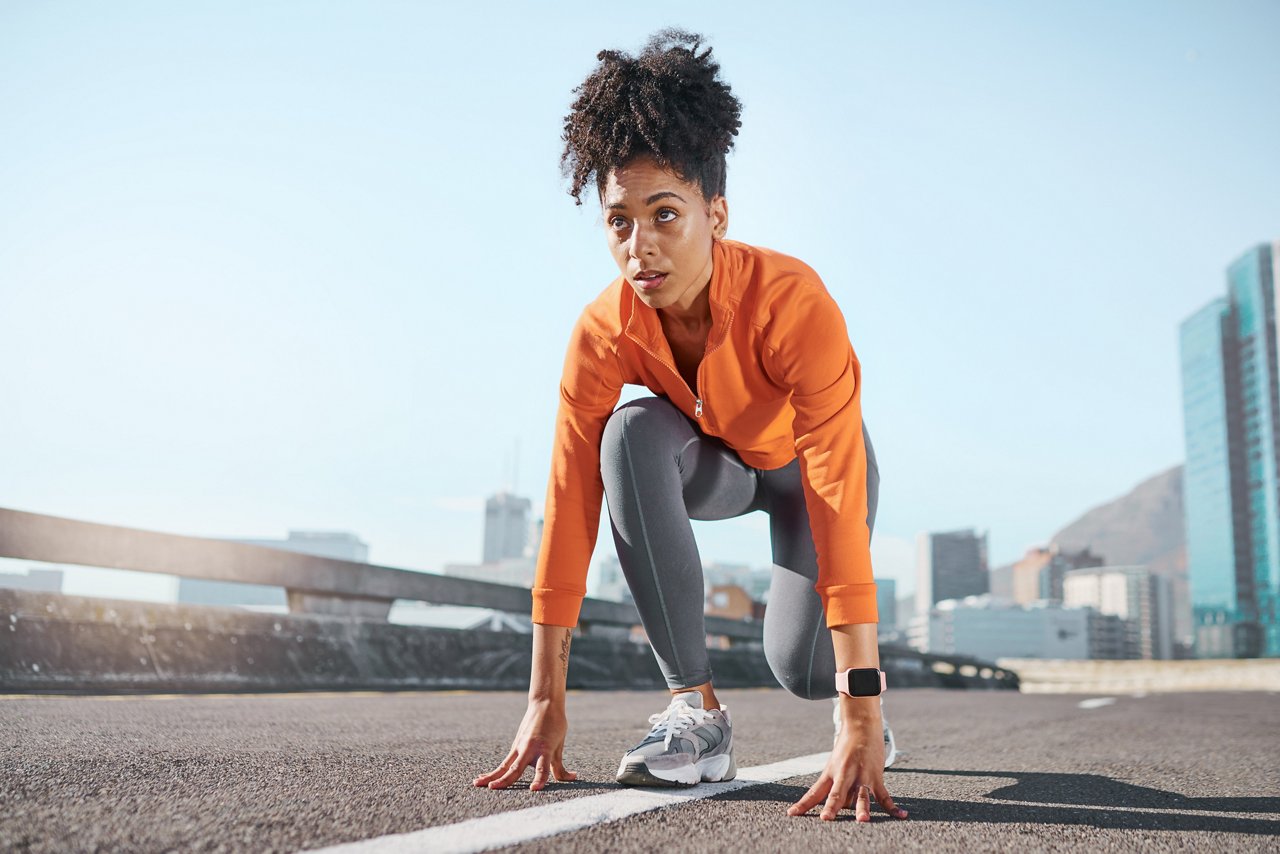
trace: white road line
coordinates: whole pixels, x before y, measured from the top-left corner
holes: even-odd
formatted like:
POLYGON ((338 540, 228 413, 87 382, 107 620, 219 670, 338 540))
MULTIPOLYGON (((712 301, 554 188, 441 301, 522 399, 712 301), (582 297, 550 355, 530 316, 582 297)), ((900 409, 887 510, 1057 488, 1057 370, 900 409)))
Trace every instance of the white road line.
POLYGON ((599 795, 576 798, 407 833, 391 835, 314 850, 313 854, 405 854, 409 852, 431 852, 435 854, 476 852, 567 832, 779 780, 821 772, 830 753, 818 753, 764 765, 738 769, 735 780, 676 789, 630 788, 599 795))
POLYGON ((1078 703, 1078 708, 1089 710, 1104 707, 1112 704, 1116 702, 1116 697, 1103 697, 1084 700, 1078 703))

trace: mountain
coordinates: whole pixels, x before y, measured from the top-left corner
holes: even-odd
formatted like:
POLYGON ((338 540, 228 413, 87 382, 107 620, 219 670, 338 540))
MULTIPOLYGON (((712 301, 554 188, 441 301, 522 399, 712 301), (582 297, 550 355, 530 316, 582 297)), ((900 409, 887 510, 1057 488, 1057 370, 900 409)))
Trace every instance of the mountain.
POLYGON ((1103 557, 1108 565, 1148 565, 1153 572, 1170 576, 1186 576, 1186 564, 1182 491, 1183 467, 1179 465, 1143 481, 1127 494, 1090 510, 1055 534, 1051 540, 1065 550, 1076 550, 1088 547, 1103 557))

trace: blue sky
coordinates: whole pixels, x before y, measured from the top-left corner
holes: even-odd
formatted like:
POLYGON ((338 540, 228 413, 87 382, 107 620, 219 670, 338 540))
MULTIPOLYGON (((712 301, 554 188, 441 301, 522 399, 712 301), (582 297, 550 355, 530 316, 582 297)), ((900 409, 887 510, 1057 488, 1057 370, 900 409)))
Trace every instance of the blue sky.
MULTIPOLYGON (((1183 459, 1176 325, 1224 289, 1224 267, 1255 242, 1280 238, 1279 4, 1270 2, 812 4, 784 12, 775 3, 653 3, 617 9, 573 3, 7 3, 0 15, 0 506, 192 535, 282 537, 290 527, 354 530, 378 563, 424 569, 479 559, 482 497, 503 485, 518 444, 518 490, 542 501, 559 369, 576 313, 615 276, 596 208, 572 204, 558 169, 560 125, 571 95, 602 47, 637 49, 652 30, 674 24, 706 34, 745 110, 729 176, 730 236, 797 255, 817 269, 843 308, 864 372, 864 410, 883 471, 876 568, 910 588, 911 539, 922 529, 989 528, 993 563, 1010 561, 1082 512, 1183 459)), ((704 558, 765 565, 769 551, 763 517, 697 525, 704 558)))

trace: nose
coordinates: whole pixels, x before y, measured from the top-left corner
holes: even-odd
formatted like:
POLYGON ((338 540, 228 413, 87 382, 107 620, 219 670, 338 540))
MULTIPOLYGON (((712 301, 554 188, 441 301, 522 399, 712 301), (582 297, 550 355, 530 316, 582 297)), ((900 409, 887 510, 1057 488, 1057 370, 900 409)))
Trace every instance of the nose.
POLYGON ((630 239, 630 257, 641 260, 647 257, 652 257, 656 254, 655 237, 654 230, 638 222, 632 224, 630 239))

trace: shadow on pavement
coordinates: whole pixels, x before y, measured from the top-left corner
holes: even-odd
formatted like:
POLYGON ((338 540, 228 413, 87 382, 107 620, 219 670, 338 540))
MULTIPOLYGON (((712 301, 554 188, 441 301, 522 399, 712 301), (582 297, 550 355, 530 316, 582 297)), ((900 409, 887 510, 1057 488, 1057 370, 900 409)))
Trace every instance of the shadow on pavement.
MULTIPOLYGON (((907 797, 889 781, 897 804, 910 812, 910 821, 936 821, 1005 824, 1015 823, 1087 826, 1102 829, 1131 829, 1181 831, 1208 831, 1262 835, 1280 835, 1280 821, 1221 815, 1202 814, 1207 812, 1280 814, 1280 798, 1189 798, 1180 794, 1116 781, 1100 775, 1057 773, 904 769, 896 773, 980 777, 1009 777, 1016 782, 987 793, 984 797, 1009 801, 1027 801, 1027 806, 960 799, 951 800, 907 797), (1149 809, 1179 809, 1198 814, 1145 812, 1149 809), (1110 809, 1089 809, 1092 805, 1110 809)), ((783 784, 768 784, 715 796, 712 800, 735 801, 770 801, 790 805, 801 798, 808 788, 783 784)), ((889 820, 878 807, 873 806, 873 820, 889 820)), ((854 820, 849 812, 839 820, 854 820)), ((816 819, 818 811, 815 807, 809 817, 816 819)))
POLYGON ((903 768, 902 773, 976 777, 1000 777, 1013 778, 1015 783, 990 791, 985 797, 1003 800, 1025 801, 1040 804, 1089 805, 1146 809, 1173 809, 1235 813, 1261 813, 1280 814, 1280 797, 1255 797, 1192 798, 1178 793, 1118 781, 1101 775, 1039 772, 941 770, 903 768))

